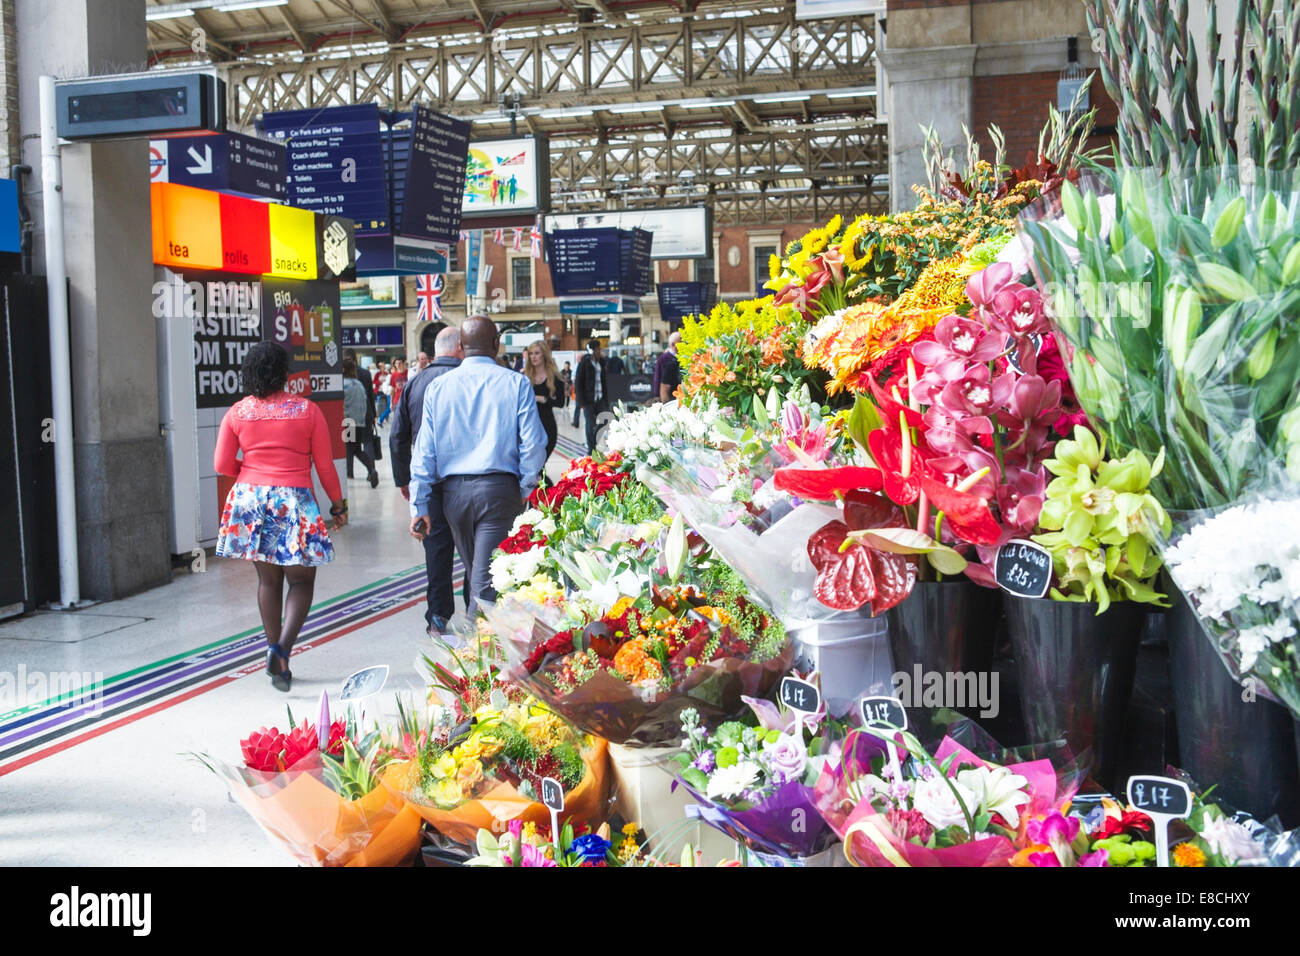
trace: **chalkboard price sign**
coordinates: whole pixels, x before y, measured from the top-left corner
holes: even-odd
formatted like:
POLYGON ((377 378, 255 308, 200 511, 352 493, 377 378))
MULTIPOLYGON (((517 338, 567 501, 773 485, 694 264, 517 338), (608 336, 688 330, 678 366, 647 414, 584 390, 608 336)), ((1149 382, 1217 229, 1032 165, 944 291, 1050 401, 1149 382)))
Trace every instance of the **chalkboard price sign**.
POLYGON ((897 698, 885 696, 864 697, 861 702, 861 711, 864 727, 883 730, 906 730, 908 726, 906 710, 897 698))
POLYGON ((1149 814, 1158 814, 1176 818, 1185 818, 1191 813, 1192 800, 1189 788, 1185 783, 1170 778, 1149 776, 1135 776, 1130 778, 1127 789, 1129 801, 1136 809, 1149 814))
POLYGON ((564 792, 561 783, 556 779, 547 777, 542 779, 541 795, 543 804, 553 812, 557 813, 564 810, 564 792))
POLYGON ((804 713, 814 713, 818 711, 820 706, 820 696, 818 688, 813 684, 788 676, 783 678, 781 686, 780 697, 782 703, 791 709, 804 713))
POLYGON ((1053 567, 1051 554, 1038 545, 1026 540, 1014 539, 999 548, 995 562, 995 575, 998 585, 1008 592, 1021 597, 1040 598, 1045 596, 1052 581, 1053 567))

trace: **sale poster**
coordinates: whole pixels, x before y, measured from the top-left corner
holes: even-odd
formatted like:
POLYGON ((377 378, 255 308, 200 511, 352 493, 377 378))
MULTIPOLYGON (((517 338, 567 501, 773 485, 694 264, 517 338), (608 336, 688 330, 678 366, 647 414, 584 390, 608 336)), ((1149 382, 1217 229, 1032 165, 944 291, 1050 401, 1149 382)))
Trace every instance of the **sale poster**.
POLYGON ((263 338, 283 346, 290 356, 290 372, 286 390, 315 401, 324 413, 334 441, 334 457, 339 458, 345 455, 342 438, 343 392, 340 295, 338 282, 331 280, 299 280, 268 277, 262 279, 263 338))

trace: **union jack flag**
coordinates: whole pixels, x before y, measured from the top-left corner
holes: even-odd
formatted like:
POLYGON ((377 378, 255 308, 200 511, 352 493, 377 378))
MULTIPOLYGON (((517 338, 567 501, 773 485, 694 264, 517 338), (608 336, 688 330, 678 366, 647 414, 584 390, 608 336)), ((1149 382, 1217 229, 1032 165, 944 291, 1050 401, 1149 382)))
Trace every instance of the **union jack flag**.
POLYGON ((442 276, 438 274, 428 274, 416 276, 417 322, 424 322, 442 320, 443 314, 440 298, 444 285, 442 276))
POLYGON ((537 259, 542 258, 542 233, 537 223, 530 228, 530 253, 532 258, 537 259))
POLYGON ((513 247, 514 251, 522 251, 522 240, 523 230, 516 226, 513 230, 513 247))
POLYGON ((504 232, 502 228, 497 228, 494 232, 493 242, 498 245, 504 245, 504 232))

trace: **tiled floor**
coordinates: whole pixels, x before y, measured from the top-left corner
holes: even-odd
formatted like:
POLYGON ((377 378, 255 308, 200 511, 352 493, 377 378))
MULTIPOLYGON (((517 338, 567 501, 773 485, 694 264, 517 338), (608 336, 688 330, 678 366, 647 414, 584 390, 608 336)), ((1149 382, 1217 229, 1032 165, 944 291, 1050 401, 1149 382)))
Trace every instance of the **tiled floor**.
MULTIPOLYGON (((390 678, 380 701, 390 710, 395 693, 422 694, 416 663, 430 645, 423 632, 423 582, 417 577, 343 602, 363 617, 358 628, 344 620, 293 657, 293 690, 287 695, 272 689, 260 663, 228 667, 212 662, 215 650, 191 653, 260 627, 255 601, 255 571, 245 564, 210 558, 203 572, 179 571, 168 586, 75 613, 44 612, 0 624, 0 681, 11 680, 9 705, 37 681, 68 689, 72 680, 104 681, 107 691, 145 680, 119 676, 177 657, 173 670, 207 668, 201 680, 148 699, 126 697, 121 714, 109 713, 112 694, 86 703, 93 715, 82 729, 5 757, 4 715, 0 712, 0 865, 287 865, 292 863, 228 797, 221 781, 187 754, 197 751, 236 761, 239 739, 262 725, 285 727, 286 703, 297 716, 315 719, 321 689, 335 696, 345 676, 369 664, 389 664, 390 678), (45 754, 15 769, 5 770, 35 754, 45 754)), ((378 490, 359 479, 350 483, 351 523, 334 537, 337 559, 318 573, 316 606, 406 571, 423 570, 423 550, 407 533, 406 504, 392 484, 385 459, 378 490)), ((552 475, 576 452, 581 433, 562 422, 560 446, 549 464, 552 475)), ((330 621, 331 609, 315 609, 307 624, 330 621)))

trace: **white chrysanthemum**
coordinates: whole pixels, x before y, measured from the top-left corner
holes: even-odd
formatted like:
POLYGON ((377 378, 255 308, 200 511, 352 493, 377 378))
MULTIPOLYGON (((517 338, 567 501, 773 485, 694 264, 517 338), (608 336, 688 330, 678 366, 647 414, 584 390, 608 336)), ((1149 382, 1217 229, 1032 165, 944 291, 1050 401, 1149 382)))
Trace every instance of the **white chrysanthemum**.
POLYGON ((527 509, 516 518, 511 528, 510 535, 516 534, 525 525, 531 525, 536 526, 543 518, 543 514, 540 510, 534 509, 527 509))
POLYGON ((705 795, 712 799, 733 799, 740 796, 756 782, 762 769, 758 763, 747 761, 741 761, 729 767, 716 769, 710 777, 705 795))

